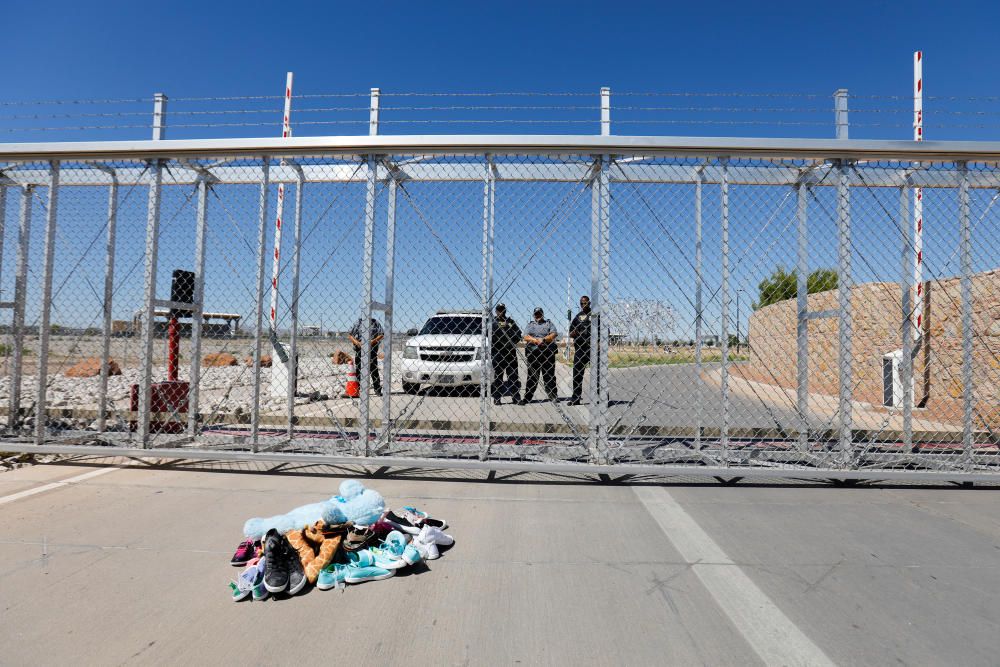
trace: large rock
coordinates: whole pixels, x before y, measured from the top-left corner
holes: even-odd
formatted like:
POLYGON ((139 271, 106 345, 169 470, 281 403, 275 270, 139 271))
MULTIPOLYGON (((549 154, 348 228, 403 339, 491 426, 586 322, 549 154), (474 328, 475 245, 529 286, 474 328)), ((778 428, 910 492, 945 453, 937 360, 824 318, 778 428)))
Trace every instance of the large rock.
POLYGON ((338 365, 345 365, 350 363, 353 361, 353 357, 352 357, 342 350, 338 350, 331 356, 333 364, 338 365))
POLYGON ((208 353, 203 358, 202 365, 206 367, 214 367, 237 366, 238 362, 234 355, 227 353, 208 353))
MULTIPOLYGON (((68 377, 75 377, 82 378, 99 376, 101 372, 101 358, 87 358, 80 361, 68 369, 64 374, 68 377)), ((108 376, 122 375, 121 367, 112 359, 108 359, 108 376)))

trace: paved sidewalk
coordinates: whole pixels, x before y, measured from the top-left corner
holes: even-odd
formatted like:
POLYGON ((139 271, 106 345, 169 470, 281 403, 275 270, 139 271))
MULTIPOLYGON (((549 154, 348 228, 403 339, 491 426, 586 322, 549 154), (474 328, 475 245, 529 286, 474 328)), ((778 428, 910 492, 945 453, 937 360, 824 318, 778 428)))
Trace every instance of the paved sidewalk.
POLYGON ((261 464, 218 463, 177 469, 134 466, 91 475, 102 468, 78 465, 40 465, 0 474, 0 639, 4 664, 264 664, 329 661, 348 664, 693 664, 740 665, 812 659, 848 664, 995 664, 1000 611, 1000 503, 992 490, 606 485, 528 473, 491 482, 459 477, 366 479, 394 506, 406 499, 449 519, 457 543, 442 559, 390 580, 274 601, 231 603, 225 583, 239 571, 227 564, 247 516, 272 514, 334 494, 345 470, 285 467, 281 473, 261 474, 261 464))

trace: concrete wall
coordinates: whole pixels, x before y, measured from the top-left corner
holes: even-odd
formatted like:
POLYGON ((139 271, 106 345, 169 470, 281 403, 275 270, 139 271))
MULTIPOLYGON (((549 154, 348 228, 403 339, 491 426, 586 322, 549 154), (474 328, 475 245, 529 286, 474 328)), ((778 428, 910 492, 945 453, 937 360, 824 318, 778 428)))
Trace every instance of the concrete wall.
MULTIPOLYGON (((925 417, 955 423, 962 422, 962 340, 960 283, 958 278, 926 283, 925 308, 925 336, 914 362, 914 402, 927 408, 925 417)), ((901 325, 901 291, 898 283, 865 283, 852 288, 854 399, 877 405, 882 403, 882 355, 902 348, 901 325)), ((975 275, 972 280, 973 322, 973 380, 978 428, 984 420, 993 428, 1000 428, 1000 269, 975 275)), ((797 387, 796 354, 796 300, 791 299, 768 306, 752 313, 749 322, 750 361, 736 372, 748 379, 789 388, 797 387)), ((809 321, 809 393, 837 395, 839 391, 838 319, 833 318, 809 321)), ((809 295, 809 311, 834 310, 839 300, 835 290, 809 295)))

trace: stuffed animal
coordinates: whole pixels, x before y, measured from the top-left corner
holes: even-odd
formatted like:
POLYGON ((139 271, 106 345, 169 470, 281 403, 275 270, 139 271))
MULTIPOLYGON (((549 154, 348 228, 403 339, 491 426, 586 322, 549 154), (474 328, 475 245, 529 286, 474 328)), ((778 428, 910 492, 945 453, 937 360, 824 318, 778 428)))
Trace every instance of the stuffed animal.
POLYGON ((330 524, 339 524, 349 522, 362 525, 368 525, 378 521, 385 509, 384 500, 378 492, 367 488, 358 480, 345 480, 339 487, 340 494, 326 501, 298 507, 285 514, 261 518, 251 518, 244 524, 244 533, 247 538, 259 539, 272 528, 283 534, 310 526, 320 521, 330 524))
POLYGON ((343 537, 346 524, 342 524, 338 526, 329 526, 321 520, 302 530, 295 530, 287 532, 286 537, 291 545, 298 553, 307 581, 311 584, 315 584, 321 570, 332 561, 343 537))

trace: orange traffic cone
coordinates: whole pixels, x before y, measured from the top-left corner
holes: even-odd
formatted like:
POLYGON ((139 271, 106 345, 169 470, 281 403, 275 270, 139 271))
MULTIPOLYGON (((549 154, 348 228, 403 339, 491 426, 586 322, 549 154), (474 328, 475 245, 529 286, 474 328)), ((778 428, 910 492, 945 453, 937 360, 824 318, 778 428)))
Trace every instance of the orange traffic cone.
POLYGON ((349 364, 347 380, 344 390, 343 397, 346 398, 356 398, 360 396, 360 384, 358 380, 356 369, 352 360, 349 364))

